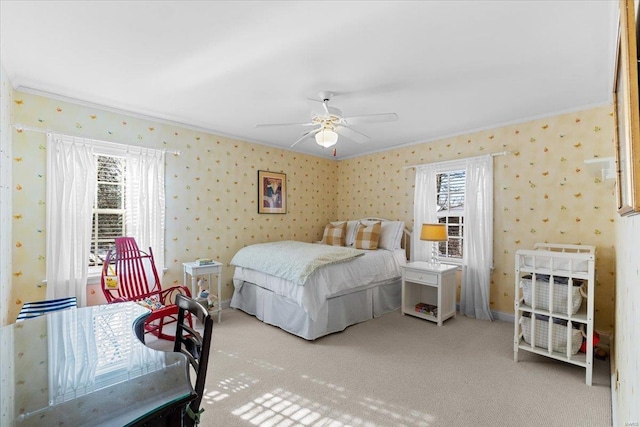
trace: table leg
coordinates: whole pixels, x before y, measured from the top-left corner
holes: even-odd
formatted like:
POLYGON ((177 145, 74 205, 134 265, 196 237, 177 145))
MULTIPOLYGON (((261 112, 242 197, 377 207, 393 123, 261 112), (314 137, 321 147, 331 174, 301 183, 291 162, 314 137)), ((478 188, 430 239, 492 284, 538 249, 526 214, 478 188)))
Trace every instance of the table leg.
POLYGON ((217 293, 218 291, 217 297, 218 295, 217 301, 218 299, 218 323, 222 322, 221 321, 221 295, 222 283, 222 279, 221 277, 222 273, 220 270, 217 276, 218 286, 217 293))
POLYGON ((196 281, 196 275, 192 273, 191 280, 192 294, 192 298, 196 299, 198 296, 196 281))

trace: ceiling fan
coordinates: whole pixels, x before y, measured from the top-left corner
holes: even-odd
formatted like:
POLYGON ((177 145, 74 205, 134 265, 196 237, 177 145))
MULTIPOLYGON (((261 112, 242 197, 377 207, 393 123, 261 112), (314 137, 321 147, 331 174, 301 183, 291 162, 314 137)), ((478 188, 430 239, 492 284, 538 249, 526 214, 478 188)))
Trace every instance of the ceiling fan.
POLYGON ((290 146, 293 147, 302 141, 313 136, 318 144, 326 148, 330 147, 337 142, 339 134, 358 143, 363 143, 369 140, 370 137, 352 128, 351 125, 387 122, 398 120, 398 115, 395 113, 387 113, 366 115, 347 117, 343 117, 341 110, 328 104, 334 94, 330 92, 320 92, 319 96, 320 100, 311 99, 309 100, 322 103, 324 114, 320 114, 312 113, 311 121, 306 123, 294 123, 260 124, 255 127, 304 126, 314 126, 314 129, 303 133, 301 137, 290 146))

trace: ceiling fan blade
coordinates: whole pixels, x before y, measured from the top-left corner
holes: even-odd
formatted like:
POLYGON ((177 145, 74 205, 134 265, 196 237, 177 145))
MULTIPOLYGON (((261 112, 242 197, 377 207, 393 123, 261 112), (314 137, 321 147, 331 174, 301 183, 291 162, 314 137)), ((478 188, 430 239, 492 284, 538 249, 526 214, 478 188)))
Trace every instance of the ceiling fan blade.
POLYGON ((259 124, 255 126, 256 128, 261 127, 274 127, 295 126, 314 126, 317 124, 313 123, 277 123, 273 124, 259 124))
POLYGON ((398 115, 395 113, 384 113, 380 114, 376 114, 359 116, 347 117, 343 118, 346 124, 350 125, 354 124, 358 124, 377 123, 394 121, 398 120, 398 115))
POLYGON ((368 141, 370 137, 360 132, 350 128, 346 126, 338 125, 335 129, 337 133, 350 139, 358 143, 364 143, 368 141))
POLYGON ((301 137, 290 146, 291 148, 298 144, 298 143, 311 136, 319 132, 322 128, 317 128, 319 129, 316 129, 303 133, 302 137, 301 137))

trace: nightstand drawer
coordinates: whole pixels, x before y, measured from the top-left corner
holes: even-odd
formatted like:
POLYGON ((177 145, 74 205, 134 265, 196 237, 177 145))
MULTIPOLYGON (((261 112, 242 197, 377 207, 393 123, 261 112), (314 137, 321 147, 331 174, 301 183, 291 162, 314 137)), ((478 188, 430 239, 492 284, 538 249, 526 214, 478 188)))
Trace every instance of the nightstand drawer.
POLYGON ((415 271, 407 269, 405 271, 405 280, 410 281, 414 281, 431 284, 438 285, 438 273, 433 273, 422 271, 415 271))

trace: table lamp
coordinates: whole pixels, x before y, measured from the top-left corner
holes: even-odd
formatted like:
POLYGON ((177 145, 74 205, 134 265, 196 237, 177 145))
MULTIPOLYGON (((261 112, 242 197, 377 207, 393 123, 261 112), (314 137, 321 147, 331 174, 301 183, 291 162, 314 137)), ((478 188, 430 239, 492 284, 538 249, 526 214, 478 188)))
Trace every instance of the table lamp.
POLYGON ((439 253, 438 248, 438 242, 446 241, 448 240, 448 236, 446 224, 438 224, 423 224, 421 231, 420 239, 424 241, 429 241, 433 242, 431 261, 430 262, 434 265, 439 265, 440 263, 438 257, 439 253))

